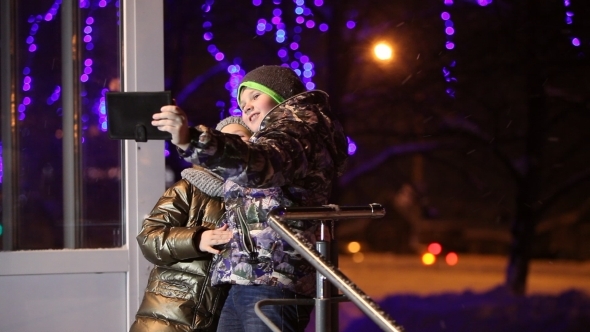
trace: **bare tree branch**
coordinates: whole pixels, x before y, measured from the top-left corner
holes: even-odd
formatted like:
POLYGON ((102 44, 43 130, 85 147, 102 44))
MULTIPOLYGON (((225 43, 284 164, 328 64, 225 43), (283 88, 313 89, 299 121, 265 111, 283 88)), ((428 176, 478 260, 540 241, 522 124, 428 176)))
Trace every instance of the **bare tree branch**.
POLYGON ((376 168, 389 158, 404 155, 419 153, 451 147, 451 144, 444 142, 412 142, 414 143, 400 144, 389 147, 373 158, 367 161, 360 166, 351 171, 347 172, 340 178, 339 182, 341 186, 345 186, 359 176, 376 168))
POLYGON ((564 182, 554 190, 550 193, 541 201, 539 207, 535 211, 538 217, 539 217, 549 209, 553 203, 559 199, 563 195, 571 191, 575 187, 583 184, 590 180, 590 168, 574 175, 564 182))
POLYGON ((502 152, 494 143, 495 139, 481 130, 479 128, 476 124, 466 119, 458 117, 444 117, 442 120, 447 127, 469 136, 470 137, 487 145, 496 156, 502 162, 512 175, 515 181, 519 184, 522 180, 522 174, 509 157, 502 152))

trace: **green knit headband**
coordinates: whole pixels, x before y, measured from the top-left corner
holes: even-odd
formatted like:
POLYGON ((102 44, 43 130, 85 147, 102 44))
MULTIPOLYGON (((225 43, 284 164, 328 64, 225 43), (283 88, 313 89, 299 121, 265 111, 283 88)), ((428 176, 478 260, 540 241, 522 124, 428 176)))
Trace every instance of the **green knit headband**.
POLYGON ((239 91, 238 98, 238 102, 241 95, 242 90, 246 87, 261 91, 262 92, 268 95, 279 104, 283 102, 285 99, 277 93, 276 92, 261 84, 252 81, 248 81, 246 82, 242 82, 239 87, 238 90, 239 91))

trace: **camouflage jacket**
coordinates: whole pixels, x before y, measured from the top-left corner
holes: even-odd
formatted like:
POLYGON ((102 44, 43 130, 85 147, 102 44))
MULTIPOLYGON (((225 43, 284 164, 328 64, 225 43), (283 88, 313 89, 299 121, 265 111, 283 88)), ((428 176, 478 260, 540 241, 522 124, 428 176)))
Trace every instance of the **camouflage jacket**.
MULTIPOLYGON (((251 137, 251 143, 244 142, 237 136, 224 134, 201 125, 191 130, 191 145, 187 151, 190 155, 186 160, 211 169, 227 180, 225 186, 225 199, 228 224, 234 232, 234 237, 225 251, 218 258, 212 278, 214 283, 264 284, 287 288, 298 293, 313 295, 315 290, 314 269, 267 225, 267 213, 276 206, 319 206, 327 204, 333 181, 342 171, 347 157, 347 141, 340 124, 334 117, 328 105, 328 97, 323 91, 308 91, 290 98, 277 106, 263 119, 260 129, 251 137)), ((289 226, 314 243, 315 221, 291 221, 289 226)))

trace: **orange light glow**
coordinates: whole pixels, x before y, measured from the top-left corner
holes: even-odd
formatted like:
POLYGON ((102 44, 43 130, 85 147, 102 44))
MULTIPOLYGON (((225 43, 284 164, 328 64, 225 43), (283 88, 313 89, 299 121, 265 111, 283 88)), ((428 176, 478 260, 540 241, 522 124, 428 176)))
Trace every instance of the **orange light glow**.
POLYGON ((362 263, 360 262, 364 261, 364 254, 360 252, 356 252, 358 253, 354 253, 352 257, 353 262, 358 263, 362 263))
POLYGON ((425 265, 431 265, 435 263, 436 261, 436 256, 431 253, 424 253, 422 256, 422 263, 425 265))
POLYGON ((360 243, 356 242, 357 241, 353 241, 348 244, 347 248, 350 253, 356 253, 360 251, 361 250, 361 246, 360 243))
POLYGON ((438 243, 430 243, 427 248, 428 252, 434 254, 432 255, 437 255, 441 253, 442 249, 442 246, 438 243))
POLYGON ((457 264, 458 262, 458 256, 457 254, 453 252, 449 252, 446 256, 446 262, 448 265, 453 266, 457 264))
POLYGON ((390 45, 382 42, 374 46, 374 50, 373 51, 376 58, 383 61, 390 60, 393 56, 393 50, 390 45))

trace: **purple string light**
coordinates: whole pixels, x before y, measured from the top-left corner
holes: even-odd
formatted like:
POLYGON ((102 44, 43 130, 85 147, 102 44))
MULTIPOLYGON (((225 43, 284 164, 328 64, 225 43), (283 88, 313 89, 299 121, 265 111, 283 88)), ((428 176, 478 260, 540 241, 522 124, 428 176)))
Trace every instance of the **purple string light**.
POLYGON ((490 0, 477 0, 478 5, 482 6, 483 7, 484 7, 491 4, 494 1, 490 0))
MULTIPOLYGON (((276 55, 281 59, 283 66, 292 68, 301 78, 307 89, 314 89, 317 85, 312 81, 315 75, 314 64, 300 49, 301 34, 304 27, 310 29, 316 28, 321 32, 326 32, 329 28, 328 24, 324 23, 319 24, 313 20, 313 10, 305 5, 305 0, 294 0, 296 17, 291 34, 283 19, 284 7, 281 0, 272 0, 275 6, 272 10, 270 18, 261 17, 256 21, 255 30, 256 34, 261 36, 274 31, 274 41, 280 45, 276 55)), ((242 59, 237 56, 227 68, 229 78, 225 86, 230 95, 229 112, 233 116, 241 114, 237 99, 237 88, 246 71, 240 66, 242 59)), ((207 14, 211 11, 215 0, 205 0, 201 8, 206 20, 202 26, 204 30, 203 38, 207 43, 207 49, 217 62, 225 59, 225 54, 218 49, 213 42, 215 34, 211 31, 213 25, 211 21, 207 20, 207 14)), ((313 4, 316 8, 324 5, 324 0, 315 0, 313 4)), ((262 0, 252 0, 252 5, 258 7, 262 5, 262 0)), ((225 102, 219 100, 216 105, 221 109, 225 108, 225 102)))
POLYGON ((355 154, 356 150, 357 150, 357 146, 355 142, 349 137, 347 137, 348 145, 348 155, 352 155, 355 154))
MULTIPOLYGON (((565 23, 568 25, 572 25, 573 23, 574 12, 571 8, 571 1, 569 0, 564 0, 565 14, 565 23)), ((570 36, 570 40, 573 46, 577 47, 581 46, 581 42, 579 38, 575 36, 570 36)))
MULTIPOLYGON (((25 40, 28 45, 29 56, 22 72, 24 76, 22 89, 23 93, 23 97, 22 101, 17 108, 19 112, 18 120, 23 121, 26 117, 26 110, 28 106, 33 104, 34 100, 27 94, 33 87, 33 77, 31 71, 31 64, 35 53, 38 49, 35 40, 35 36, 43 23, 54 20, 60 7, 62 0, 56 0, 45 14, 31 15, 28 20, 31 25, 28 35, 25 40)), ((104 132, 107 130, 106 123, 107 125, 105 102, 105 95, 108 89, 102 89, 101 94, 93 108, 93 112, 98 115, 99 128, 104 132)), ((93 37, 92 34, 94 30, 93 26, 94 18, 89 14, 84 21, 85 24, 82 30, 83 35, 82 40, 88 53, 94 49, 93 37)), ((83 84, 88 82, 93 71, 92 66, 94 62, 91 57, 87 57, 82 63, 83 67, 80 80, 83 84)), ((60 99, 61 95, 61 86, 57 85, 46 99, 47 105, 52 105, 60 99)), ((81 0, 78 6, 82 9, 91 8, 91 1, 87 0, 81 0)), ((101 0, 97 2, 98 8, 106 8, 111 1, 101 0)), ((82 116, 82 122, 88 122, 88 116, 82 116)), ((119 6, 119 0, 113 2, 118 9, 119 6)), ((82 96, 86 98, 86 91, 82 91, 82 96)), ((85 125, 82 129, 88 129, 85 125)))
MULTIPOLYGON (((451 18, 451 14, 447 11, 443 11, 441 14, 441 18, 443 21, 445 26, 444 30, 446 37, 445 47, 448 51, 452 51, 455 47, 455 43, 453 41, 453 37, 455 33, 455 29, 454 24, 451 18)), ((442 68, 443 77, 447 83, 447 86, 445 90, 446 94, 452 98, 456 97, 455 96, 455 90, 453 86, 457 79, 453 76, 452 72, 452 68, 456 67, 456 61, 452 60, 448 65, 442 68)), ((453 5, 453 0, 444 0, 444 4, 449 7, 453 5)), ((479 0, 478 3, 483 6, 482 2, 486 2, 486 5, 492 1, 490 0, 489 1, 483 0, 479 0)))
MULTIPOLYGON (((241 67, 241 58, 235 57, 227 69, 229 76, 228 82, 225 85, 226 90, 230 91, 230 102, 229 113, 232 115, 240 115, 240 113, 236 97, 237 97, 237 89, 242 77, 245 75, 245 71, 241 67)), ((213 26, 212 22, 207 19, 208 14, 211 10, 215 0, 206 0, 201 7, 203 14, 206 19, 201 26, 204 28, 203 38, 207 43, 207 50, 214 59, 219 62, 223 61, 225 58, 225 54, 219 50, 213 42, 214 38, 214 34, 211 30, 213 26)), ((225 102, 220 100, 221 101, 217 101, 216 105, 220 110, 221 108, 220 117, 223 117, 223 111, 225 108, 225 102)), ((258 20, 257 30, 266 29, 267 21, 258 20)), ((261 0, 253 0, 253 5, 257 6, 261 4, 261 0)))
MULTIPOLYGON (((301 78, 307 89, 312 90, 317 86, 313 81, 315 74, 315 65, 306 54, 300 50, 301 34, 304 28, 311 29, 317 28, 322 34, 329 30, 328 23, 319 23, 313 20, 313 10, 305 5, 305 0, 293 0, 296 6, 294 10, 295 14, 294 26, 289 34, 286 22, 283 21, 284 6, 281 6, 281 0, 273 0, 274 7, 272 11, 272 15, 269 19, 262 17, 256 21, 255 32, 259 37, 274 31, 274 39, 280 46, 276 54, 281 60, 283 66, 292 68, 301 78)), ((225 87, 230 93, 229 114, 236 116, 241 115, 241 111, 238 105, 237 96, 239 84, 245 74, 245 70, 240 66, 241 60, 238 56, 227 68, 230 77, 225 87)), ((207 50, 217 61, 221 61, 225 56, 213 43, 214 35, 211 30, 212 26, 211 21, 204 21, 203 26, 204 31, 203 38, 208 44, 207 50)), ((215 0, 205 0, 201 8, 205 17, 211 10, 215 0)), ((348 153, 352 156, 356 151, 356 145, 349 137, 349 148, 348 153)), ((314 0, 313 4, 316 8, 324 5, 324 0, 314 0)), ((221 115, 226 104, 222 101, 218 101, 216 106, 221 109, 221 115)), ((261 6, 262 0, 252 0, 252 5, 256 7, 261 6)), ((349 29, 354 28, 355 22, 351 20, 346 24, 349 29)))
MULTIPOLYGON (((90 9, 87 15, 83 21, 85 25, 82 30, 84 35, 82 39, 84 43, 87 55, 82 64, 83 68, 80 80, 83 84, 88 83, 93 72, 93 66, 94 62, 92 55, 94 48, 93 38, 92 34, 95 29, 95 19, 93 15, 93 11, 96 10, 96 5, 93 9, 89 0, 80 0, 80 9, 90 9)), ((106 93, 110 90, 107 88, 102 88, 99 95, 92 104, 91 110, 98 118, 98 127, 102 132, 106 132, 108 129, 107 125, 106 102, 106 93)), ((119 8, 119 1, 105 0, 101 0, 96 3, 99 9, 107 8, 110 3, 114 3, 115 8, 119 8)), ((89 116, 82 116, 81 119, 83 123, 87 123, 89 120, 89 116)), ((86 98, 87 92, 82 90, 82 95, 86 98)), ((82 130, 87 130, 88 126, 83 124, 82 130)), ((119 16, 119 12, 117 10, 117 16, 119 16)), ((119 24, 119 19, 116 23, 119 24)))
MULTIPOLYGON (((22 72, 23 73, 22 98, 21 103, 17 106, 18 113, 18 120, 23 121, 26 117, 26 113, 27 107, 33 103, 33 100, 29 94, 33 86, 34 81, 31 71, 31 66, 35 53, 38 49, 35 40, 35 36, 41 25, 54 19, 58 11, 62 1, 60 0, 56 0, 51 6, 49 10, 43 14, 32 15, 27 19, 31 26, 29 30, 29 34, 25 39, 25 43, 29 45, 28 49, 29 53, 27 60, 22 72)), ((52 103, 59 98, 60 87, 58 85, 51 96, 47 98, 48 104, 52 103)))

